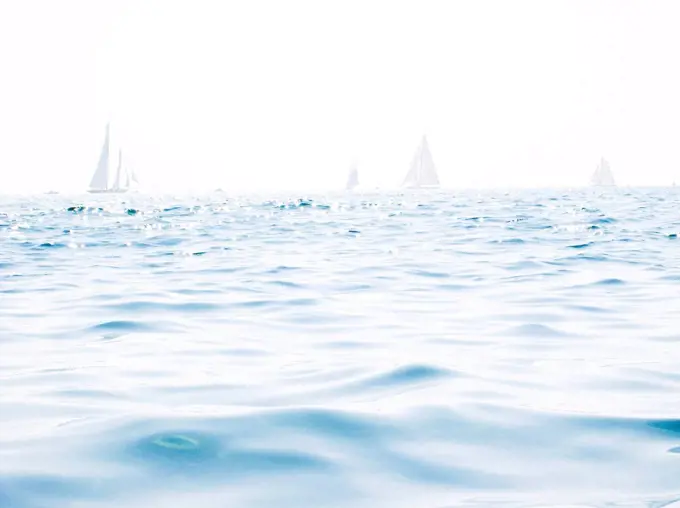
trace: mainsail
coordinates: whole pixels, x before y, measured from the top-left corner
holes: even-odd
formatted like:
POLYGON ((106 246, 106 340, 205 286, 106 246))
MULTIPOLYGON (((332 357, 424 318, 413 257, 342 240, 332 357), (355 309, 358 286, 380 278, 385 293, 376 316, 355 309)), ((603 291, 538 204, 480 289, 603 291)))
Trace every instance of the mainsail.
POLYGON ((422 140, 413 158, 408 172, 403 182, 403 186, 412 188, 433 187, 439 187, 440 183, 436 169, 429 147, 426 136, 423 136, 422 140))
POLYGON ((590 185, 597 186, 615 186, 616 184, 609 164, 603 157, 591 177, 590 185))
POLYGON ((89 192, 96 193, 121 193, 126 192, 131 188, 132 182, 138 183, 136 175, 132 169, 123 165, 123 158, 122 149, 118 147, 117 154, 117 159, 115 177, 113 183, 110 183, 111 163, 111 154, 110 125, 106 124, 105 136, 96 170, 91 180, 89 192))
POLYGON ((104 142, 103 143, 97 167, 90 183, 90 189, 104 189, 108 188, 109 158, 110 146, 110 127, 107 123, 104 142))
POLYGON ((120 148, 118 151, 118 162, 116 174, 116 178, 113 187, 115 189, 121 188, 121 178, 122 156, 122 151, 120 148))
POLYGON ((346 190, 353 190, 359 185, 358 172, 357 164, 354 162, 350 169, 346 185, 346 190))

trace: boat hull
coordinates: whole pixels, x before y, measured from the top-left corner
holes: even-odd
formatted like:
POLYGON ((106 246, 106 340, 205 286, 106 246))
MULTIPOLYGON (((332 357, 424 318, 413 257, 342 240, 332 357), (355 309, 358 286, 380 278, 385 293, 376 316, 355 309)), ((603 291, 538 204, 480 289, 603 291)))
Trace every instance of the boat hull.
POLYGON ((89 193, 102 194, 120 194, 128 192, 128 189, 89 189, 88 191, 89 193))

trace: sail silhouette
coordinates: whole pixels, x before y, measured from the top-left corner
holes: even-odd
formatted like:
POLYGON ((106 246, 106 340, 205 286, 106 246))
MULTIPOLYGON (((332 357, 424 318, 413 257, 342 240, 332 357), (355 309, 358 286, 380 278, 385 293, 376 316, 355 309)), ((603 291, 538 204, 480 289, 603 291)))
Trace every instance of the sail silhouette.
POLYGON ((436 168, 429 147, 426 136, 424 136, 414 155, 408 172, 402 185, 409 188, 428 188, 439 187, 440 183, 436 168))
POLYGON ((110 183, 112 165, 111 156, 111 147, 110 124, 106 124, 105 135, 96 169, 90 182, 90 187, 87 192, 96 193, 123 193, 128 191, 131 187, 133 182, 138 183, 137 177, 134 171, 123 164, 123 155, 122 148, 118 147, 117 154, 116 168, 114 181, 110 183))
POLYGON ((357 164, 355 161, 350 168, 346 185, 346 190, 353 190, 359 185, 358 170, 357 164))
POLYGON ((592 175, 590 182, 592 186, 616 186, 615 180, 609 164, 603 157, 601 159, 596 169, 592 175))

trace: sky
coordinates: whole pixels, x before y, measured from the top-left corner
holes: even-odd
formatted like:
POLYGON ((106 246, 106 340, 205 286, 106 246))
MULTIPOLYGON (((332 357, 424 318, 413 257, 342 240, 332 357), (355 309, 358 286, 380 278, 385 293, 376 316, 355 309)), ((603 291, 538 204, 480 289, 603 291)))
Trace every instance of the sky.
POLYGON ((341 190, 352 160, 358 160, 360 181, 367 186, 398 187, 422 136, 426 133, 443 185, 450 188, 584 186, 601 157, 608 159, 619 185, 669 185, 680 178, 680 72, 678 65, 680 3, 675 0, 337 0, 60 0, 0 0, 0 193, 86 189, 96 166, 107 122, 144 190, 341 190))

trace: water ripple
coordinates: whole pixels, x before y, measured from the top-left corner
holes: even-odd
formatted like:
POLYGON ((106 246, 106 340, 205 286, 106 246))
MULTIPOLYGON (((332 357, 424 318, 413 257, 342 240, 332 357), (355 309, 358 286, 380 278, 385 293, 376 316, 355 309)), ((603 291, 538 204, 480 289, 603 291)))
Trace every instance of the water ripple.
POLYGON ((678 222, 679 196, 671 189, 425 192, 268 196, 70 196, 1 199, 0 217, 0 508, 296 506, 300 507, 514 507, 565 506, 661 508, 680 500, 680 334, 678 222))

